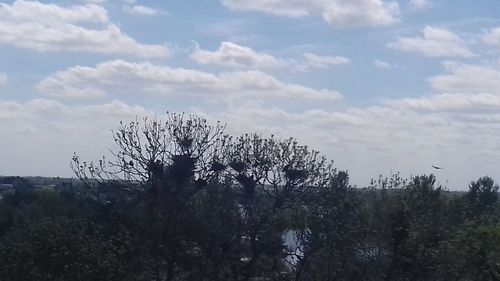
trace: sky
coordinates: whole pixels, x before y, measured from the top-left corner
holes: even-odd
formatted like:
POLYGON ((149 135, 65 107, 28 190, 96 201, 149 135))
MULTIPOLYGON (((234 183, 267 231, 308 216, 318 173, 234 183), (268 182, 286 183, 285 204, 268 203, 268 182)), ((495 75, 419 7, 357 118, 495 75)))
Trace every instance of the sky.
POLYGON ((75 151, 86 160, 98 159, 114 148, 112 132, 123 121, 128 122, 148 116, 164 117, 166 112, 181 112, 227 123, 227 132, 236 135, 243 133, 273 134, 281 138, 294 137, 333 160, 337 169, 348 170, 353 184, 365 187, 372 179, 400 172, 404 176, 434 173, 441 184, 452 190, 465 190, 469 182, 487 174, 500 181, 500 1, 494 0, 210 0, 168 0, 0 1, 0 175, 73 176, 69 164, 75 151), (443 170, 434 170, 431 165, 442 166, 443 170))

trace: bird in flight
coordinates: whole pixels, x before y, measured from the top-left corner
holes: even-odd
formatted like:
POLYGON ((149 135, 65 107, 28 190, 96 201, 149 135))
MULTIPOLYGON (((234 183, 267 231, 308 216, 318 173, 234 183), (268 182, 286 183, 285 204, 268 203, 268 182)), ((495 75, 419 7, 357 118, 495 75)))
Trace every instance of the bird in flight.
POLYGON ((439 169, 443 169, 445 168, 435 165, 431 165, 433 168, 439 170, 439 169))

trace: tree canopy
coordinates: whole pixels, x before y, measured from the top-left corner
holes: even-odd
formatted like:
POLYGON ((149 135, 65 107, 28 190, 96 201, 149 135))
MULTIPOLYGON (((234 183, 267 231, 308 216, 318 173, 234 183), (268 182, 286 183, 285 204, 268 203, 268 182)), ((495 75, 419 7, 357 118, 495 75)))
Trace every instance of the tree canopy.
POLYGON ((389 178, 381 178, 367 187, 355 187, 349 184, 348 172, 336 170, 332 161, 292 138, 286 139, 250 134, 235 137, 226 133, 224 124, 209 124, 205 119, 181 114, 169 114, 166 121, 151 119, 120 124, 113 135, 116 146, 112 158, 88 163, 75 154, 71 165, 79 180, 57 185, 53 190, 36 189, 26 180, 12 180, 13 191, 5 193, 0 201, 0 276, 5 280, 283 280, 307 281, 336 280, 416 280, 500 280, 500 236, 498 186, 489 176, 470 183, 469 192, 451 192, 439 185, 432 174, 403 179, 397 174, 389 178))

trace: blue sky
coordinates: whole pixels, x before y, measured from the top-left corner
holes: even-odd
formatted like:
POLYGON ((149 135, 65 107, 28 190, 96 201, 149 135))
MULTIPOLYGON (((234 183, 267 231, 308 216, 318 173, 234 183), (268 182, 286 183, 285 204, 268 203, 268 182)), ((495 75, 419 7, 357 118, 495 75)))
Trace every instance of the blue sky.
POLYGON ((349 170, 353 183, 366 186, 370 179, 400 171, 404 176, 436 172, 439 181, 451 189, 464 189, 471 180, 483 175, 498 176, 500 159, 500 2, 492 0, 465 1, 423 0, 197 0, 169 1, 115 0, 68 1, 0 1, 0 145, 1 149, 0 174, 17 175, 71 176, 69 161, 75 151, 87 159, 97 159, 113 147, 111 131, 119 122, 150 116, 162 117, 166 111, 185 112, 228 123, 228 133, 251 132, 297 138, 334 160, 338 168, 349 170), (444 166, 445 170, 433 171, 432 164, 444 166))

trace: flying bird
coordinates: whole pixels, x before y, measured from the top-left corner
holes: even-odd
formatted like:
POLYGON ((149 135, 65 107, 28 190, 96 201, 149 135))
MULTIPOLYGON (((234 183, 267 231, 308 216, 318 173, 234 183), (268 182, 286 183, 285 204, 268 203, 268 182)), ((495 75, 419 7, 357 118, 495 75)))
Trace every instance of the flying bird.
POLYGON ((439 170, 440 169, 444 169, 444 168, 439 166, 433 165, 431 165, 433 168, 439 170))

